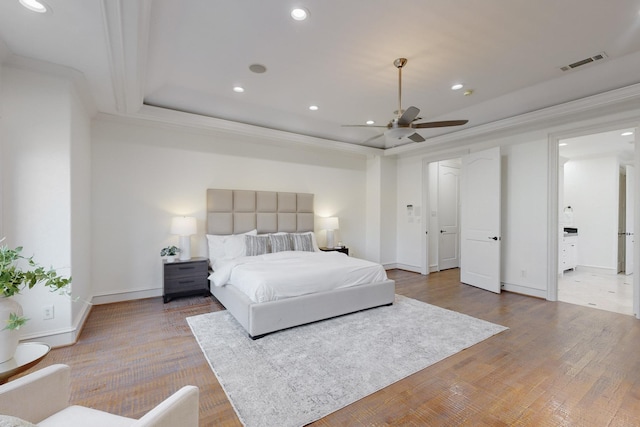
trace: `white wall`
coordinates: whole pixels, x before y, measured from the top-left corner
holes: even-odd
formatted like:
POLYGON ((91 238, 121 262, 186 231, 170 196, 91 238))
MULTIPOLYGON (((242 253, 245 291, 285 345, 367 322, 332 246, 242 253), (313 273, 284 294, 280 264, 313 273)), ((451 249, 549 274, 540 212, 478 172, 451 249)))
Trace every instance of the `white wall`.
POLYGON ((422 263, 422 243, 425 238, 425 227, 422 222, 422 217, 426 208, 423 204, 423 183, 422 158, 418 157, 398 159, 397 171, 398 175, 397 182, 397 215, 398 221, 396 238, 397 244, 396 266, 411 271, 420 272, 422 263), (413 205, 414 214, 410 217, 407 212, 407 205, 413 205), (415 214, 418 207, 420 215, 415 214))
MULTIPOLYGON (((241 139, 185 129, 169 128, 154 123, 123 121, 101 118, 92 123, 92 216, 93 290, 98 302, 104 302, 143 296, 161 295, 162 283, 160 249, 169 244, 177 244, 177 237, 169 234, 171 217, 177 215, 196 216, 198 223, 198 235, 192 237, 192 256, 206 256, 205 219, 206 188, 218 188, 302 192, 314 193, 316 214, 320 216, 339 216, 340 229, 336 237, 347 245, 356 257, 365 255, 366 157, 327 151, 312 151, 273 145, 263 141, 246 142, 241 139)), ((316 229, 320 246, 325 243, 325 232, 316 229)))
POLYGON ((613 273, 617 272, 617 250, 619 182, 619 160, 615 156, 567 161, 564 166, 564 206, 570 205, 573 209, 573 225, 578 228, 578 265, 601 268, 611 269, 613 273))
POLYGON ((547 280, 547 271, 548 187, 548 162, 547 139, 534 139, 529 142, 503 146, 501 150, 502 164, 502 210, 501 215, 502 233, 501 280, 504 285, 504 289, 546 298, 547 280))
POLYGON ((70 181, 71 203, 70 211, 71 221, 71 267, 73 279, 72 285, 73 297, 77 302, 72 305, 72 324, 79 326, 83 322, 86 311, 86 302, 91 301, 92 294, 91 273, 91 202, 91 143, 90 118, 78 97, 76 91, 72 89, 70 100, 71 117, 70 124, 70 181))
MULTIPOLYGON (((87 223, 88 214, 71 206, 76 197, 72 188, 71 180, 88 180, 88 156, 81 156, 72 161, 71 155, 72 145, 88 147, 88 120, 81 106, 73 98, 73 89, 69 80, 22 69, 2 67, 2 124, 1 128, 3 145, 2 166, 3 229, 9 246, 23 246, 25 256, 35 255, 35 260, 46 267, 53 266, 63 275, 72 275, 72 261, 79 266, 79 275, 86 280, 90 263, 89 254, 81 251, 72 259, 72 226, 75 218, 80 218, 80 223, 87 223)), ((51 344, 69 344, 79 324, 73 322, 74 317, 78 321, 85 306, 81 301, 78 308, 71 308, 74 304, 69 297, 56 294, 40 285, 16 297, 23 307, 24 313, 30 320, 21 331, 21 339, 46 336, 51 344), (42 312, 44 305, 54 305, 54 319, 43 321, 42 312)), ((74 288, 80 296, 87 294, 82 281, 74 288)), ((78 191, 78 198, 87 197, 87 191, 78 191)))
MULTIPOLYGON (((546 298, 547 278, 547 162, 547 141, 538 134, 522 135, 493 140, 475 149, 481 149, 487 146, 502 145, 502 232, 501 279, 505 289, 546 298)), ((405 205, 415 200, 420 200, 425 185, 431 185, 432 180, 437 183, 437 174, 424 171, 429 177, 429 184, 422 182, 423 170, 423 163, 431 161, 428 156, 401 158, 398 162, 398 193, 399 205, 405 205)), ((398 257, 397 264, 412 266, 411 270, 419 271, 422 264, 421 253, 422 237, 424 232, 420 223, 408 223, 406 215, 398 214, 398 257)), ((433 239, 437 239, 437 231, 431 230, 429 236, 429 256, 431 260, 435 259, 433 239)), ((459 152, 448 157, 455 158, 461 156, 459 152)), ((433 211, 438 206, 430 206, 428 210, 433 211)), ((433 201, 432 191, 429 191, 429 198, 433 201)), ((431 215, 427 211, 427 219, 431 215)))

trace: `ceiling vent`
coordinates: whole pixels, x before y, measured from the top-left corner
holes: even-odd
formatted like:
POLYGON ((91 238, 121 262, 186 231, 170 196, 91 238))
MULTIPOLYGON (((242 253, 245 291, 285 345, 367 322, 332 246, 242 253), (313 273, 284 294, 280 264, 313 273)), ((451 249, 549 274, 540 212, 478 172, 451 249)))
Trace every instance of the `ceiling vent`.
POLYGON ((569 71, 584 65, 598 61, 606 59, 607 55, 603 52, 602 52, 595 55, 573 63, 559 68, 563 71, 569 71))

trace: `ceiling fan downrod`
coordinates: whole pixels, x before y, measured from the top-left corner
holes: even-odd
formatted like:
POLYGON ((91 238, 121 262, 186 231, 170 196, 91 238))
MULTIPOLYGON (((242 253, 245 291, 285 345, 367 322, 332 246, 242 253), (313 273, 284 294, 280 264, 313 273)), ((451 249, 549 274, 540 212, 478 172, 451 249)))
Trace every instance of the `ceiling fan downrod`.
POLYGON ((402 105, 402 70, 403 66, 407 63, 407 58, 399 58, 394 61, 394 66, 398 67, 399 74, 398 97, 398 103, 397 118, 399 119, 403 113, 401 105, 402 105))

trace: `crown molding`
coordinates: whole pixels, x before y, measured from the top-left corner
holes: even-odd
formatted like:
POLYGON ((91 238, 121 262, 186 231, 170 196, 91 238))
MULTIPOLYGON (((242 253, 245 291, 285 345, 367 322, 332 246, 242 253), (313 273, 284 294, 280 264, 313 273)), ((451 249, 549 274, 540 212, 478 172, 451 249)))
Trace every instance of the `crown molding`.
POLYGON ((143 0, 134 2, 121 0, 102 0, 101 5, 109 61, 112 89, 117 113, 134 113, 143 105, 143 91, 147 56, 151 9, 151 0, 143 0), (136 18, 124 20, 124 16, 136 18))
POLYGON ((136 124, 145 123, 150 123, 155 126, 183 130, 193 131, 210 135, 224 135, 234 138, 240 136, 249 140, 257 140, 267 141, 274 145, 302 147, 313 149, 337 151, 363 157, 380 156, 384 153, 382 149, 363 146, 273 129, 221 119, 147 105, 143 105, 136 113, 124 114, 116 114, 98 113, 96 119, 136 124))

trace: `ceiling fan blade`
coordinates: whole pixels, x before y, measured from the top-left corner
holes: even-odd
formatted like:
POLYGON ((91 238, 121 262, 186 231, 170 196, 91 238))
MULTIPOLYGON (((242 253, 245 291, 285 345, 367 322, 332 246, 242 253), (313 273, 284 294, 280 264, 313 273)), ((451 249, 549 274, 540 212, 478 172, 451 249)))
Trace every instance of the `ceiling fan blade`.
POLYGON ((398 125, 403 126, 408 125, 413 122, 416 118, 420 111, 417 107, 412 106, 408 108, 407 108, 402 115, 397 121, 398 125))
POLYGON ((458 126, 466 124, 469 120, 452 120, 448 121, 440 121, 432 122, 418 123, 414 123, 410 126, 413 128, 435 128, 439 127, 458 126))
POLYGON ((417 133, 414 133, 408 136, 408 138, 414 142, 423 142, 426 140, 422 136, 417 133))

